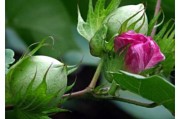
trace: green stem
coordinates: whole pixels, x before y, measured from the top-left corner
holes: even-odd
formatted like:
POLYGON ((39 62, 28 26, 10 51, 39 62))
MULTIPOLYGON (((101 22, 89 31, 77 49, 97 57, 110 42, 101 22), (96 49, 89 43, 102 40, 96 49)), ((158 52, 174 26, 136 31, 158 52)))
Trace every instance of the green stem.
POLYGON ((131 104, 133 104, 139 106, 148 108, 152 108, 158 106, 158 104, 156 103, 146 103, 140 102, 133 100, 128 99, 119 97, 114 97, 100 96, 96 96, 94 95, 95 98, 107 100, 111 100, 125 102, 131 104))
MULTIPOLYGON (((63 95, 63 97, 67 97, 71 98, 76 97, 80 97, 88 93, 91 93, 94 97, 98 99, 111 100, 119 101, 128 103, 144 107, 150 108, 158 106, 158 104, 154 103, 144 103, 133 100, 128 99, 124 98, 117 97, 113 96, 111 97, 107 96, 109 97, 105 96, 99 96, 92 93, 94 88, 95 88, 97 81, 101 72, 102 66, 103 64, 103 60, 101 60, 92 79, 88 87, 83 90, 75 92, 68 94, 63 95)), ((116 87, 117 86, 113 86, 112 85, 113 89, 111 89, 113 94, 114 91, 114 87, 115 89, 116 87)), ((112 84, 113 85, 116 83, 112 84)))
POLYGON ((92 92, 96 85, 98 79, 100 75, 103 63, 103 59, 102 58, 99 64, 93 77, 89 85, 89 86, 84 89, 80 91, 75 92, 68 94, 64 94, 63 97, 71 97, 69 98, 75 97, 79 97, 84 95, 84 94, 92 92))
POLYGON ((99 64, 93 77, 88 87, 92 89, 94 89, 96 85, 98 79, 100 75, 103 63, 103 59, 102 58, 99 64))

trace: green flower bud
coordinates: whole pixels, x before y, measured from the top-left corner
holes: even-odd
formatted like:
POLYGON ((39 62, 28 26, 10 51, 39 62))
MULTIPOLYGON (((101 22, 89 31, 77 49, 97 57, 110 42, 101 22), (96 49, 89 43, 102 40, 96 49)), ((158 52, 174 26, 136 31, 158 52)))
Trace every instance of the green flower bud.
POLYGON ((32 82, 32 85, 31 90, 35 92, 41 90, 43 95, 37 95, 29 94, 30 97, 39 98, 41 99, 48 98, 48 96, 53 96, 51 101, 51 106, 55 106, 59 103, 60 99, 65 92, 65 89, 67 85, 67 72, 66 68, 64 64, 53 58, 45 56, 31 56, 22 59, 17 63, 13 66, 10 69, 7 76, 8 84, 9 82, 10 92, 11 92, 13 97, 16 98, 16 95, 21 94, 21 99, 27 95, 26 93, 28 93, 27 90, 30 86, 32 82), (40 86, 44 80, 45 82, 44 87, 40 89, 37 90, 38 86, 40 86), (44 92, 46 94, 43 94, 43 90, 44 92), (44 97, 39 97, 42 96, 44 97))
POLYGON ((146 34, 148 30, 148 22, 146 14, 144 12, 144 8, 145 9, 143 4, 140 4, 136 5, 129 5, 120 7, 116 10, 113 12, 106 18, 105 23, 107 23, 108 29, 108 33, 107 35, 108 39, 106 40, 110 40, 115 34, 117 34, 123 23, 131 17, 132 17, 128 22, 127 25, 127 27, 131 25, 133 23, 137 21, 138 21, 135 25, 135 29, 128 29, 130 30, 134 30, 140 27, 141 27, 140 31, 138 32, 141 33, 146 34), (143 24, 143 16, 142 18, 140 17, 144 14, 145 14, 145 20, 143 24), (134 17, 131 16, 135 15, 134 17), (142 28, 141 26, 142 24, 142 28))

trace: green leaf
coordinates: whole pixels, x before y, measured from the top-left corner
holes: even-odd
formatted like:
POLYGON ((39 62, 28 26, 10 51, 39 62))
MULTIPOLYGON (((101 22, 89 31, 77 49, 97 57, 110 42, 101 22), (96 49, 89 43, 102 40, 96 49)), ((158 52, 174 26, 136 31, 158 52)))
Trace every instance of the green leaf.
POLYGON ((161 77, 155 75, 150 77, 144 77, 140 75, 133 74, 123 71, 121 71, 117 73, 115 72, 110 72, 116 82, 122 87, 130 91, 154 102, 160 105, 162 105, 166 108, 173 114, 175 113, 175 89, 174 85, 173 85, 161 77))
MULTIPOLYGON (((53 36, 54 38, 54 43, 52 47, 50 47, 44 48, 39 50, 39 53, 50 56, 57 57, 58 57, 71 50, 77 50, 78 48, 73 38, 72 31, 71 32, 72 24, 69 17, 67 12, 62 3, 62 1, 58 0, 43 0, 43 2, 40 0, 30 0, 32 1, 24 0, 7 0, 6 3, 6 23, 7 27, 13 28, 28 46, 35 42, 39 42, 42 39, 48 36, 53 36)), ((49 42, 52 43, 52 41, 49 42)))
POLYGON ((91 40, 91 39, 99 28, 101 27, 106 17, 113 11, 118 7, 121 1, 122 0, 111 0, 111 1, 107 7, 106 8, 104 7, 105 5, 106 0, 98 0, 96 4, 94 9, 93 10, 92 0, 89 0, 89 8, 86 22, 85 23, 81 16, 79 9, 78 10, 78 22, 77 29, 80 34, 89 41, 91 40))
POLYGON ((9 49, 5 49, 5 72, 7 75, 8 71, 9 65, 13 63, 15 60, 13 57, 14 57, 14 53, 13 50, 9 49))

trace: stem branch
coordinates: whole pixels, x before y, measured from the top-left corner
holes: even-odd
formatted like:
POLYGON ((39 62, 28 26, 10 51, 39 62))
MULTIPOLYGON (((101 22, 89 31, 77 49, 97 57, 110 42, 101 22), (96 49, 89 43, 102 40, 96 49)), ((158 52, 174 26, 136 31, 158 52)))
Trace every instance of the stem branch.
POLYGON ((84 95, 84 94, 92 92, 92 91, 95 87, 100 74, 102 67, 103 63, 103 59, 102 58, 99 64, 93 77, 89 85, 89 86, 84 89, 80 91, 75 92, 68 94, 63 95, 63 97, 68 97, 69 95, 70 98, 74 97, 78 97, 84 95))
MULTIPOLYGON (((161 0, 157 0, 157 3, 156 4, 154 16, 156 16, 160 10, 161 6, 161 0)), ((152 31, 151 35, 153 38, 155 34, 157 29, 155 26, 152 31)))

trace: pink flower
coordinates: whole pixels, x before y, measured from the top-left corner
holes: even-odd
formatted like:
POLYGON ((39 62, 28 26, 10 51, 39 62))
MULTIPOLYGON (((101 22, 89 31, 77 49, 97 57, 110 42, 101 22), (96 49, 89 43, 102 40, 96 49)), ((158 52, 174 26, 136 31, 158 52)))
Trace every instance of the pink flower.
POLYGON ((155 65, 161 61, 165 59, 165 57, 161 52, 159 47, 152 38, 143 34, 137 33, 133 31, 128 31, 128 32, 120 34, 115 38, 114 45, 115 52, 117 52, 121 50, 126 47, 127 47, 127 51, 125 55, 125 69, 133 73, 138 73, 146 69, 152 68, 155 65))

